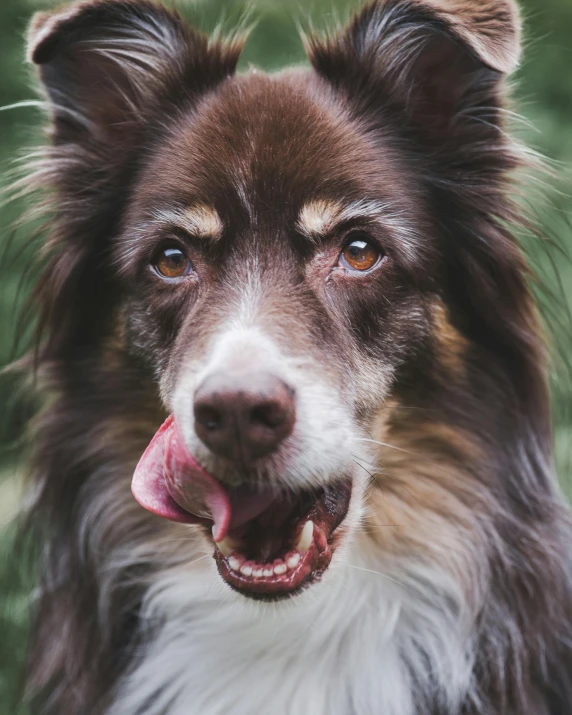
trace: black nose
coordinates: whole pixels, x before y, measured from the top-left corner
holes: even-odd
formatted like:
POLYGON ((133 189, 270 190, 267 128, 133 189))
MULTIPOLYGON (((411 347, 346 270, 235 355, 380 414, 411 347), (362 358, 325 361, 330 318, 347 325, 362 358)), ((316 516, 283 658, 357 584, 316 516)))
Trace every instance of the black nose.
POLYGON ((200 386, 195 394, 194 409, 196 434, 214 454, 245 464, 275 451, 283 440, 291 434, 295 420, 294 390, 272 374, 257 372, 236 374, 220 372, 209 376, 200 386))

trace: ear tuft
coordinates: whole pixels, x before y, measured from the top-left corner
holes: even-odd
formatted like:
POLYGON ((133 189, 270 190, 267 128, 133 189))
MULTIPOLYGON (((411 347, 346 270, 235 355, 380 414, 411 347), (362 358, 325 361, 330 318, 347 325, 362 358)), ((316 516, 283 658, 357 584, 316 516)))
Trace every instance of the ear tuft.
MULTIPOLYGON (((130 5, 134 9, 137 3, 132 0, 79 0, 68 7, 50 12, 39 12, 34 15, 28 29, 27 60, 35 64, 43 64, 50 61, 57 53, 60 43, 66 39, 72 40, 71 34, 76 32, 79 24, 85 26, 94 21, 103 13, 117 14, 121 9, 128 10, 130 5)), ((144 0, 140 4, 141 8, 148 3, 144 0)))
MULTIPOLYGON (((346 31, 346 42, 352 33, 356 42, 354 49, 357 55, 373 51, 372 44, 379 43, 389 35, 392 28, 412 29, 412 25, 425 23, 427 28, 445 32, 465 45, 483 64, 496 71, 507 74, 518 68, 521 51, 521 24, 519 8, 514 0, 373 0, 358 13, 346 31)), ((321 43, 317 38, 310 38, 309 51, 312 59, 314 48, 318 50, 321 43)))
POLYGON ((399 112, 418 133, 434 142, 449 142, 462 137, 467 141, 477 122, 491 126, 498 124, 502 97, 501 78, 517 68, 520 55, 520 25, 518 9, 513 0, 375 0, 364 7, 341 32, 323 38, 312 36, 306 41, 309 58, 317 72, 336 87, 343 90, 363 107, 391 108, 399 112))
POLYGON ((45 41, 46 37, 50 35, 52 31, 50 24, 54 17, 48 13, 42 12, 38 12, 33 17, 28 30, 27 57, 27 62, 38 64, 42 63, 41 54, 41 44, 45 41))
POLYGON ((447 25, 460 39, 466 43, 485 65, 504 74, 509 74, 518 68, 521 51, 521 24, 519 8, 513 0, 418 0, 417 4, 421 7, 425 6, 447 25))
POLYGON ((176 12, 149 0, 82 0, 55 13, 39 13, 33 19, 29 32, 28 59, 41 67, 39 73, 51 105, 57 143, 78 142, 92 140, 108 146, 121 145, 132 136, 135 128, 143 125, 160 104, 166 113, 172 104, 192 100, 234 73, 242 50, 240 38, 228 43, 210 42, 207 36, 192 29, 176 12))

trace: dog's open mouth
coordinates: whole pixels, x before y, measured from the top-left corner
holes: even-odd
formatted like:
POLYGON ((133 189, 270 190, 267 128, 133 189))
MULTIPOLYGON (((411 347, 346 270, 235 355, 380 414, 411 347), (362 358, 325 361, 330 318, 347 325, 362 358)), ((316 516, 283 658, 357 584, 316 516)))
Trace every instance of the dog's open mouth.
POLYGON ((133 478, 132 489, 136 500, 149 511, 174 521, 204 524, 212 533, 215 544, 214 554, 220 574, 230 586, 246 595, 259 598, 288 596, 321 577, 329 565, 336 545, 336 531, 346 516, 350 502, 352 483, 350 478, 341 480, 325 489, 301 492, 295 495, 277 495, 275 491, 257 489, 245 485, 228 489, 202 468, 186 448, 175 420, 171 416, 156 434, 140 461, 133 478))
POLYGON ((249 595, 274 596, 291 594, 309 583, 318 579, 330 564, 335 543, 334 532, 346 515, 351 494, 351 480, 344 480, 335 486, 315 492, 305 492, 293 497, 278 497, 261 513, 243 525, 230 530, 225 539, 217 544, 215 555, 220 573, 231 586, 249 595))

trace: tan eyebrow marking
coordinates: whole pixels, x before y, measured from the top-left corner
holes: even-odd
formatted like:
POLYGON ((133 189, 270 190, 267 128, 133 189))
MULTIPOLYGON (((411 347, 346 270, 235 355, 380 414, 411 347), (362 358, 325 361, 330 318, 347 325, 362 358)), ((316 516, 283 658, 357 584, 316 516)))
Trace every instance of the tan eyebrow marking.
POLYGON ((339 221, 340 214, 342 213, 342 207, 337 201, 323 200, 313 200, 303 206, 300 212, 297 224, 298 230, 304 235, 311 239, 328 235, 339 221))
POLYGON ((178 227, 185 231, 191 235, 201 238, 219 240, 222 236, 224 227, 221 219, 215 209, 204 204, 199 204, 187 209, 170 209, 158 211, 154 215, 154 222, 178 227))
POLYGON ((335 229, 338 224, 349 221, 353 219, 386 220, 390 217, 392 213, 387 205, 382 202, 365 200, 358 200, 345 205, 339 202, 321 199, 323 200, 314 200, 304 205, 300 213, 297 226, 299 231, 311 239, 327 236, 335 229))

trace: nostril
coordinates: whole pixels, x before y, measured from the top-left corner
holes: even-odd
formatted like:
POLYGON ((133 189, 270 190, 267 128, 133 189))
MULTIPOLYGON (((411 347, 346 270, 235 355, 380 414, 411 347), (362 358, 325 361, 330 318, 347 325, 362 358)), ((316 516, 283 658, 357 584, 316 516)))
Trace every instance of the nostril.
POLYGON ((195 420, 208 431, 215 431, 222 428, 224 420, 221 411, 209 406, 201 406, 195 408, 195 420))
POLYGON ((251 423, 261 425, 265 427, 272 428, 278 427, 286 422, 289 416, 289 411, 284 408, 284 406, 276 402, 269 402, 264 404, 258 405, 251 409, 250 414, 250 419, 251 423))

